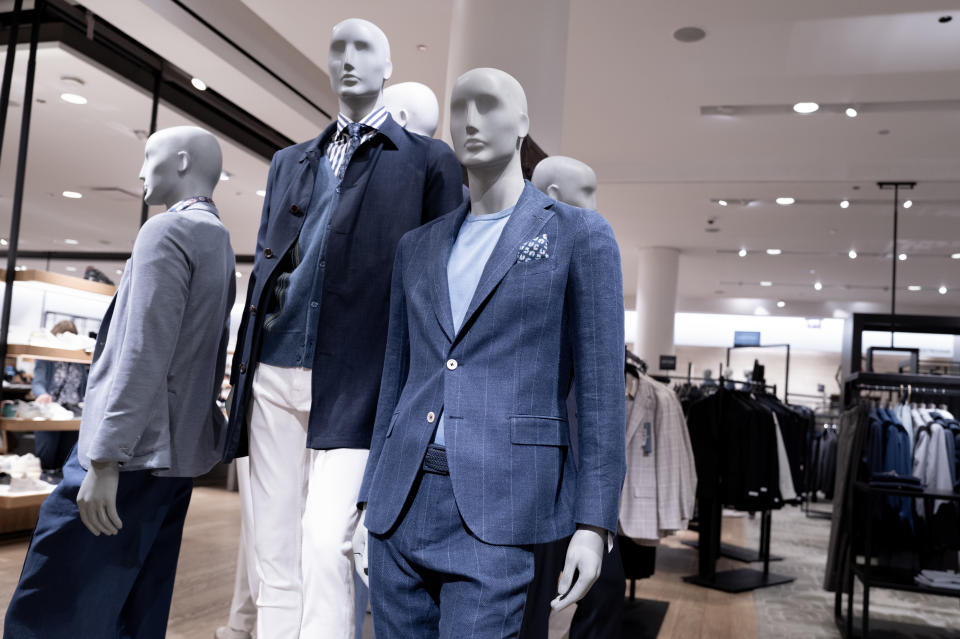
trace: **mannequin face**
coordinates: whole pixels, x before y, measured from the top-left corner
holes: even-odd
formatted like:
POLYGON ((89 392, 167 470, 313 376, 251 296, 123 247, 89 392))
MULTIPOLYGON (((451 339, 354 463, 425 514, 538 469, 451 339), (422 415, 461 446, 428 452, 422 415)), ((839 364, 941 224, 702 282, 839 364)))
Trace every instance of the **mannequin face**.
POLYGON ((596 210, 596 196, 597 180, 595 172, 586 164, 573 158, 562 156, 551 156, 541 161, 535 168, 532 178, 534 186, 552 198, 564 203, 581 208, 596 210))
POLYGON ((358 19, 347 19, 334 27, 329 50, 328 69, 332 88, 341 98, 373 96, 379 94, 385 81, 392 75, 392 65, 390 58, 389 43, 381 30, 370 22, 358 19))
POLYGON ((383 100, 395 122, 409 131, 432 138, 437 129, 439 117, 439 106, 436 96, 430 88, 420 83, 414 82, 405 82, 386 87, 383 92, 383 100))
POLYGON ((171 205, 183 199, 200 195, 211 196, 219 180, 222 167, 222 154, 216 138, 206 130, 197 127, 184 126, 163 129, 150 136, 145 146, 144 159, 139 178, 143 183, 144 199, 148 205, 171 205))
POLYGON ((161 131, 151 136, 146 143, 144 155, 144 160, 139 177, 143 184, 145 202, 150 205, 162 205, 170 201, 170 194, 178 185, 180 181, 180 175, 189 168, 190 160, 188 153, 184 150, 180 150, 173 142, 172 136, 166 135, 161 131))
POLYGON ((526 111, 526 101, 521 86, 509 75, 496 69, 474 69, 461 76, 454 86, 451 97, 451 135, 455 152, 458 159, 467 169, 503 164, 510 161, 519 151, 520 143, 529 131, 529 121, 526 111))

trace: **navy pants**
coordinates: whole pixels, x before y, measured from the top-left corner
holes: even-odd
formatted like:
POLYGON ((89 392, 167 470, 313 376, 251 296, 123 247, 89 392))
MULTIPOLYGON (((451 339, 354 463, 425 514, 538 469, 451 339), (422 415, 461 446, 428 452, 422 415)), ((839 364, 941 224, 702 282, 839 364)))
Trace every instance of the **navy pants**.
POLYGON ((469 532, 460 516, 448 475, 422 471, 399 523, 387 536, 369 535, 369 573, 374 632, 377 639, 504 639, 517 637, 520 629, 528 586, 533 576, 533 557, 529 547, 487 545, 469 532))
POLYGON ((3 635, 5 639, 95 638, 100 639, 161 639, 165 636, 183 527, 192 489, 192 478, 157 478, 148 471, 121 472, 117 497, 117 509, 124 526, 116 536, 95 536, 81 523, 76 503, 77 494, 86 472, 80 467, 75 447, 63 469, 63 480, 43 504, 18 584, 7 611, 3 635))
POLYGON ((58 471, 64 466, 78 440, 79 432, 67 431, 37 431, 34 433, 35 439, 34 448, 43 470, 58 471))

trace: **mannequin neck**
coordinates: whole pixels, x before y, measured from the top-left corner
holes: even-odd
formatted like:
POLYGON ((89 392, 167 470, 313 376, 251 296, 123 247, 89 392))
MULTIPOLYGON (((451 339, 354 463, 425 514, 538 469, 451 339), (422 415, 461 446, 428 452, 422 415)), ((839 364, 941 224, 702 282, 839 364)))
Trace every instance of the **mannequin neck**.
POLYGON ((521 165, 519 152, 516 152, 506 164, 500 165, 467 168, 470 191, 471 207, 471 214, 478 215, 497 213, 515 205, 523 192, 525 185, 521 165))
POLYGON ((364 117, 373 112, 383 104, 382 94, 382 90, 374 94, 359 96, 340 97, 339 102, 339 111, 346 117, 353 122, 358 122, 364 117))
POLYGON ((192 198, 201 196, 211 198, 213 193, 214 187, 199 180, 187 178, 180 181, 180 183, 168 193, 164 199, 164 204, 168 209, 179 202, 192 198))

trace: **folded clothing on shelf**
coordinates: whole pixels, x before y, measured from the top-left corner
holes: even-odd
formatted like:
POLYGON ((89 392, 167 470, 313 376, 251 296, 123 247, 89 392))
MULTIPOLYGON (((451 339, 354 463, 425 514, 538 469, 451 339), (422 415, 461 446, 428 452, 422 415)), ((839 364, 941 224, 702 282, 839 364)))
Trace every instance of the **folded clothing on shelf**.
POLYGON ((74 333, 65 332, 55 336, 47 329, 41 329, 18 326, 10 326, 7 343, 70 350, 81 350, 92 352, 95 345, 96 340, 87 336, 81 336, 74 333))
POLYGON ((44 404, 19 400, 16 403, 16 417, 20 419, 43 420, 60 421, 67 420, 71 420, 75 418, 75 413, 67 409, 55 402, 51 402, 44 404))
POLYGON ((101 271, 93 266, 87 266, 82 279, 103 283, 110 285, 114 285, 114 282, 101 271))
POLYGON ((4 455, 0 456, 0 471, 11 476, 12 481, 21 480, 39 480, 41 475, 41 469, 40 460, 34 455, 30 453, 23 455, 4 455))

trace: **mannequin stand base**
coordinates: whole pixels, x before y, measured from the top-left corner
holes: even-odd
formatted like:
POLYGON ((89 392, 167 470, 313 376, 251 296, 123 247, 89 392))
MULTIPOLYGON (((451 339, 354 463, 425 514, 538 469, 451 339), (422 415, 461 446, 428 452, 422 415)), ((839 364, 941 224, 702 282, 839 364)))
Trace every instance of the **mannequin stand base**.
POLYGON ((768 573, 746 568, 733 570, 717 572, 713 578, 707 578, 696 575, 684 577, 682 581, 705 587, 730 593, 739 593, 793 582, 795 578, 790 576, 768 573))
MULTIPOLYGON (((729 544, 720 543, 720 555, 723 557, 746 563, 750 563, 764 561, 760 555, 759 551, 729 544)), ((699 548, 699 542, 695 540, 682 541, 684 545, 694 548, 699 548)), ((769 561, 779 561, 784 560, 782 556, 770 555, 769 561)))
POLYGON ((645 599, 638 599, 632 600, 628 599, 624 602, 623 623, 621 635, 624 639, 656 639, 666 616, 669 606, 668 602, 645 599))

